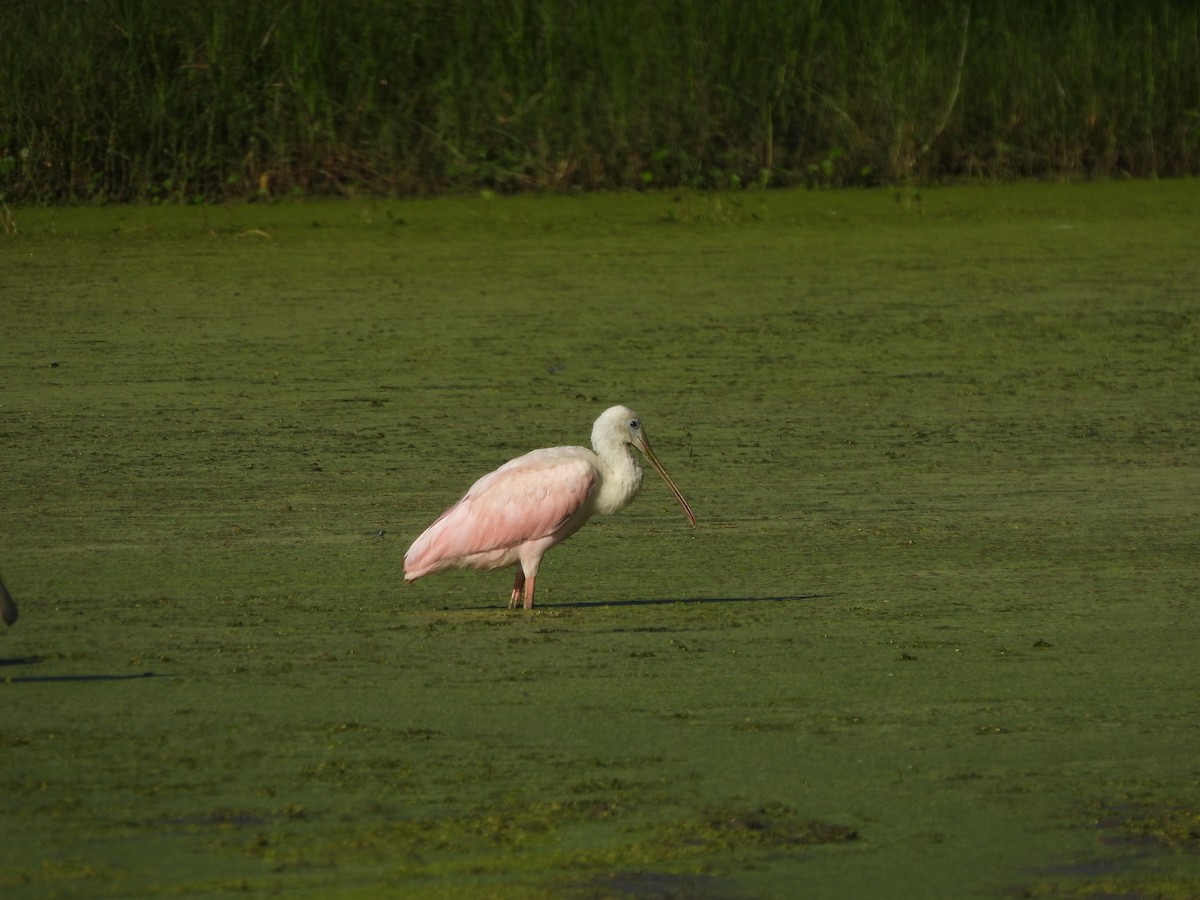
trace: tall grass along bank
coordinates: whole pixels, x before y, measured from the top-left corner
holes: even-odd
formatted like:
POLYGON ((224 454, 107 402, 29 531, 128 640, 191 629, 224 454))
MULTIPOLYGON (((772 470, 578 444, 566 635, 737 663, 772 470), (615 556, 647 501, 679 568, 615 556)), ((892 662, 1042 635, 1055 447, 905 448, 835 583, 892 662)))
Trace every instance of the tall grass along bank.
POLYGON ((473 0, 469 2, 387 2, 383 0, 201 0, 179 5, 146 0, 5 0, 0 14, 0 200, 11 203, 373 193, 403 195, 470 189, 552 190, 649 186, 845 185, 971 177, 1177 175, 1200 172, 1200 9, 1180 0, 1125 4, 1113 0, 977 4, 904 0, 840 3, 750 0, 740 3, 620 0, 473 0))

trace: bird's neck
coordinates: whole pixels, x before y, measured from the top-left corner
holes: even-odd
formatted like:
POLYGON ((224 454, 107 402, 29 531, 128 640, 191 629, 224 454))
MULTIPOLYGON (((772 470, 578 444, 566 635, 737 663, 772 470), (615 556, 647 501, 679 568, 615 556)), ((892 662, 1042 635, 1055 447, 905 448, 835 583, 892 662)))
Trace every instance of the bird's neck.
POLYGON ((595 452, 607 470, 597 501, 597 511, 606 514, 615 513, 629 504, 637 494, 641 487, 643 474, 642 469, 628 444, 612 441, 598 441, 593 444, 595 452))

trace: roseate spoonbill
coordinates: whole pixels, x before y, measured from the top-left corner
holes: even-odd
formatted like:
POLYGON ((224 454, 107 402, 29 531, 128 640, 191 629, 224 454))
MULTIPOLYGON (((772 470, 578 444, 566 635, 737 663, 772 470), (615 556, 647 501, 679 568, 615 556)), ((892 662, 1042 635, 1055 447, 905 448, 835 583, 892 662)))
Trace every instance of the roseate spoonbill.
POLYGON ((668 485, 692 526, 696 521, 691 508, 651 449, 639 416, 626 406, 615 406, 602 413, 594 424, 591 438, 594 451, 581 447, 559 447, 536 450, 514 459, 478 480, 455 505, 446 511, 413 542, 405 556, 405 581, 410 581, 453 567, 497 569, 518 565, 509 607, 514 609, 522 599, 525 610, 533 608, 536 577, 543 554, 578 531, 594 513, 613 514, 628 505, 640 490, 643 472, 629 447, 637 447, 668 485))

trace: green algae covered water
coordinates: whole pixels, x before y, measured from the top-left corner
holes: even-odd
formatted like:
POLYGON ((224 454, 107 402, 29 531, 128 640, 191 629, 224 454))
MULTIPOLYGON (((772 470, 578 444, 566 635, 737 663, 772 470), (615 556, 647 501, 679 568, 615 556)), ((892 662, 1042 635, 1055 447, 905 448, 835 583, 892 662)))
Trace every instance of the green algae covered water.
POLYGON ((327 897, 1191 897, 1200 893, 1200 710, 1197 706, 1200 584, 1200 183, 1167 182, 872 192, 601 196, 252 206, 14 211, 16 234, 0 236, 0 572, 21 613, 0 635, 0 892, 15 898, 288 893, 327 897), (404 586, 401 564, 406 545, 478 475, 533 447, 586 442, 594 416, 616 402, 633 406, 700 521, 691 530, 658 479, 620 516, 595 521, 544 559, 535 611, 507 611, 508 573, 450 572, 404 586))

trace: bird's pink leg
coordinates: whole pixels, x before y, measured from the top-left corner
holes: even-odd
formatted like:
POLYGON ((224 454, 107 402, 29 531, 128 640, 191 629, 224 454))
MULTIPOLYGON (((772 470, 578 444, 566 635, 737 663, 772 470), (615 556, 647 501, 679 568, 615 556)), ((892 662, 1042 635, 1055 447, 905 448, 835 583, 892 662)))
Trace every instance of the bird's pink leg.
POLYGON ((525 580, 524 601, 524 609, 531 610, 534 606, 534 593, 536 576, 530 576, 525 580))
POLYGON ((526 582, 526 579, 523 570, 518 565, 514 581, 514 585, 509 604, 509 609, 515 609, 522 598, 523 588, 526 582))

